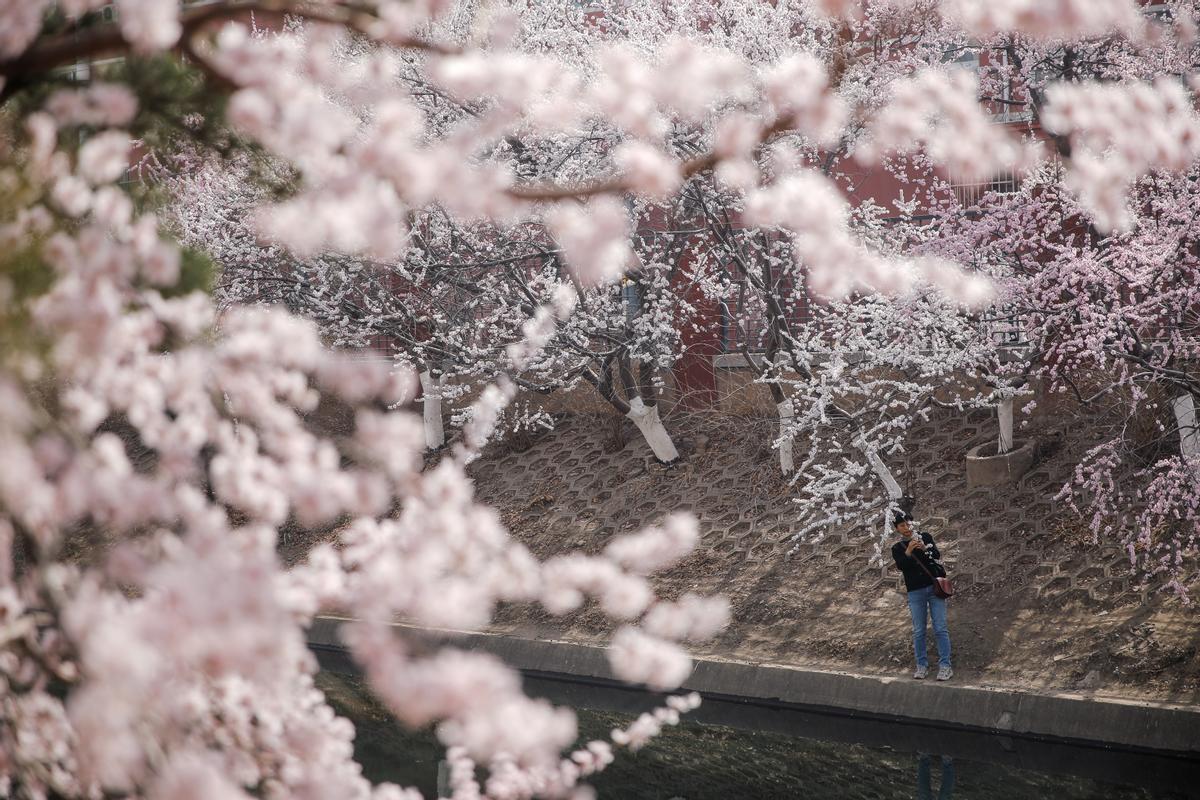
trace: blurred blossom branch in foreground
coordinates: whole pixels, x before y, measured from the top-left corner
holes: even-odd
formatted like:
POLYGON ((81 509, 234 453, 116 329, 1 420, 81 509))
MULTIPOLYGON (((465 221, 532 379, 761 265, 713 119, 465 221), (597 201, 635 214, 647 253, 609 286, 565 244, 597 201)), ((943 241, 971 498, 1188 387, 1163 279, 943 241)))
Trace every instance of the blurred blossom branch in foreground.
MULTIPOLYGON (((416 798, 416 790, 368 784, 352 757, 353 728, 317 692, 303 631, 323 611, 352 615, 347 642, 376 695, 403 724, 433 725, 448 750, 455 798, 587 797, 582 780, 612 762, 614 747, 638 748, 699 701, 680 694, 610 738, 578 746, 573 714, 522 694, 518 674, 494 659, 446 645, 429 652, 390 623, 476 630, 504 603, 535 603, 558 615, 592 601, 621 624, 607 653, 617 676, 665 692, 682 686, 692 666, 682 642, 710 639, 729 621, 728 602, 694 594, 660 601, 650 578, 699 546, 697 521, 682 514, 609 542, 599 555, 561 554, 542 562, 508 535, 495 511, 475 501, 465 468, 493 436, 520 389, 591 381, 636 423, 663 462, 679 457, 654 406, 653 345, 670 351, 672 298, 659 254, 637 242, 640 215, 691 191, 697 222, 724 236, 728 218, 787 242, 788 258, 769 262, 832 302, 851 304, 841 338, 897 354, 881 294, 907 304, 941 358, 895 356, 921 378, 945 373, 971 335, 947 330, 995 301, 1013 273, 972 261, 972 215, 910 227, 913 253, 889 243, 869 214, 848 208, 831 156, 881 163, 904 155, 986 175, 1004 168, 1037 171, 1039 150, 990 124, 973 81, 947 74, 940 54, 972 37, 1023 35, 1037 48, 1094 46, 1063 37, 1107 37, 1124 71, 1108 83, 1034 87, 1030 95, 1067 162, 1065 184, 1039 195, 1111 238, 1097 258, 1055 262, 1024 290, 1048 329, 1053 287, 1143 267, 1163 237, 1145 239, 1133 194, 1148 176, 1170 182, 1195 168, 1194 99, 1149 66, 1187 61, 1185 3, 1176 31, 1150 27, 1120 2, 1101 3, 1078 30, 1079 3, 991 3, 987 15, 956 2, 716 4, 747 23, 726 36, 702 20, 667 20, 652 9, 610 9, 622 39, 569 3, 503 4, 478 17, 473 4, 425 0, 363 3, 219 2, 183 9, 173 0, 118 0, 116 23, 104 21, 99 0, 0 2, 0 91, 12 128, 0 143, 0 337, 0 784, 23 796, 416 798), (430 428, 407 409, 425 372, 426 400, 454 369, 478 388, 457 446, 424 470, 430 428), (330 347, 362 340, 352 323, 402 318, 423 347, 402 367, 352 359, 330 347), (648 319, 593 370, 591 347, 629 307, 615 281, 637 288, 648 319), (153 194, 123 182, 134 153, 169 166, 161 183, 198 204, 155 209, 153 194), (314 321, 262 303, 265 283, 314 280, 314 321), (375 262, 390 263, 424 295, 355 294, 345 276, 370 280, 375 262), (291 525, 340 531, 289 570, 276 550, 291 525), (514 278, 495 240, 521 230, 542 271, 514 278), (128 59, 101 79, 66 87, 57 69, 111 55, 128 59), (905 28, 920 33, 909 48, 872 62, 860 51, 867 38, 905 28), (323 398, 351 409, 353 429, 335 436, 312 424, 323 398), (498 283, 482 326, 428 310, 470 302, 498 283), (436 261, 438 243, 481 242, 472 261, 436 261), (205 290, 203 248, 223 264, 217 302, 205 290), (485 262, 494 285, 456 281, 454 270, 485 262), (627 400, 612 393, 611 374, 627 384, 627 400)), ((1134 341, 1144 322, 1168 317, 1196 297, 1173 297, 1139 273, 1109 329, 1083 328, 1057 340, 1056 368, 1098 353, 1183 391, 1192 386, 1134 341)), ((816 360, 780 327, 765 374, 785 363, 810 380, 802 405, 779 403, 782 427, 854 420, 834 401, 845 359, 816 360)), ((1167 515, 1191 472, 1180 465, 1156 481, 1152 514, 1167 515)), ((857 466, 816 478, 812 491, 847 499, 857 466)), ((895 432, 886 425, 854 431, 864 453, 877 453, 895 432)), ((1103 474, 1113 450, 1097 449, 1079 479, 1103 474)), ((704 291, 730 296, 722 271, 698 277, 704 291)), ((740 257, 735 236, 721 240, 723 271, 740 257)), ((916 377, 888 399, 932 393, 916 377)), ((1175 212, 1195 197, 1178 185, 1173 196, 1175 212)))

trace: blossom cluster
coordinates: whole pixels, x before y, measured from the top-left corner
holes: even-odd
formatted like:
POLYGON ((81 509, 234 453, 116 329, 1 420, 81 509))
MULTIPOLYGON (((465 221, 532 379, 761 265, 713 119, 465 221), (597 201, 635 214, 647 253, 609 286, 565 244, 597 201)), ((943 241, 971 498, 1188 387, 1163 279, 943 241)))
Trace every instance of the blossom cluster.
POLYGON ((1133 0, 1002 0, 998 2, 978 3, 971 0, 942 0, 941 12, 973 35, 984 36, 1017 30, 1033 38, 1053 40, 1085 39, 1116 31, 1134 38, 1144 30, 1146 23, 1138 3, 1133 0))
POLYGON ((1130 229, 1134 216, 1126 201, 1132 182, 1154 170, 1183 172, 1200 157, 1200 116, 1195 112, 1193 100, 1181 84, 1163 77, 1153 84, 1108 85, 1097 83, 1053 86, 1048 92, 1048 107, 1043 119, 1048 130, 1069 138, 1074 146, 1066 182, 1095 217, 1098 226, 1105 231, 1130 229))
MULTIPOLYGON (((493 511, 474 503, 461 458, 422 473, 420 422, 406 410, 379 411, 406 402, 417 390, 413 373, 325 349, 314 324, 269 307, 235 306, 217 314, 204 294, 172 295, 180 274, 180 253, 114 184, 127 170, 131 137, 117 127, 102 127, 73 156, 56 145, 76 125, 129 119, 131 98, 103 87, 99 92, 51 97, 50 109, 25 120, 29 144, 20 161, 28 204, 3 232, 8 240, 31 245, 53 276, 26 304, 36 332, 47 345, 46 356, 6 352, 0 377, 0 443, 9 467, 0 474, 0 597, 5 635, 0 655, 3 780, 27 793, 79 796, 133 791, 148 797, 412 797, 412 790, 369 785, 352 759, 353 726, 334 715, 312 683, 316 667, 303 632, 320 611, 348 611, 358 619, 346 641, 380 697, 399 719, 416 726, 435 722, 443 742, 494 772, 496 797, 564 796, 612 759, 602 742, 563 758, 577 734, 572 712, 524 696, 515 672, 498 662, 446 646, 428 655, 396 620, 428 628, 476 628, 487 623, 497 602, 538 602, 559 574, 509 537, 493 511), (349 518, 338 547, 318 546, 294 569, 285 570, 276 550, 284 523, 321 528, 349 518), (320 433, 309 417, 324 395, 356 409, 354 435, 339 440, 320 433), (67 557, 82 529, 103 534, 85 566, 67 557)), ((686 555, 697 540, 694 521, 675 520, 594 561, 588 590, 612 598, 639 586, 641 604, 669 617, 670 606, 657 607, 643 575, 686 555)), ((649 633, 640 651, 613 657, 617 672, 671 689, 687 677, 690 662, 681 649, 649 633), (664 679, 658 669, 665 657, 676 666, 664 679)), ((664 636, 712 634, 720 624, 656 625, 664 636)), ((535 354, 541 330, 535 313, 525 352, 535 354)))
MULTIPOLYGON (((124 188, 139 103, 128 87, 102 82, 57 91, 4 142, 1 320, 15 347, 0 354, 0 779, 30 796, 413 798, 412 790, 369 785, 352 759, 353 730, 317 692, 303 630, 323 610, 353 615, 346 643, 391 713, 409 725, 433 725, 449 751, 455 797, 582 796, 578 782, 611 762, 611 743, 592 742, 564 757, 578 734, 571 713, 523 695, 516 675, 496 660, 427 639, 428 631, 481 628, 499 603, 537 603, 558 614, 592 601, 622 624, 607 655, 615 675, 663 691, 681 686, 691 667, 681 642, 715 636, 731 613, 719 598, 655 599, 649 575, 677 563, 699 543, 695 521, 681 517, 611 543, 598 555, 565 554, 540 564, 473 495, 464 468, 493 433, 520 387, 558 389, 587 379, 635 422, 662 462, 679 457, 657 411, 656 370, 674 359, 689 298, 670 283, 683 250, 700 254, 688 276, 719 303, 743 294, 770 319, 771 343, 760 373, 781 410, 780 444, 804 433, 816 443, 795 472, 835 514, 862 507, 855 488, 892 453, 950 374, 972 368, 1003 380, 1022 378, 965 311, 998 298, 1028 310, 1038 351, 1023 372, 1078 391, 1078 376, 1111 375, 1127 406, 1144 412, 1152 388, 1193 392, 1196 355, 1195 118, 1188 91, 1157 76, 1195 71, 1189 44, 1145 36, 1133 2, 943 2, 931 17, 910 2, 714 3, 734 24, 669 19, 656 4, 624 4, 600 27, 569 2, 512 5, 477 16, 474 2, 209 3, 182 10, 174 0, 118 0, 115 29, 95 23, 98 0, 29 1, 0 0, 0 98, 93 55, 165 53, 179 45, 208 86, 229 89, 228 120, 290 179, 283 201, 254 193, 170 220, 189 243, 209 245, 239 289, 221 303, 180 291, 184 257, 124 188), (1067 180, 1040 179, 985 210, 933 198, 930 219, 889 229, 846 206, 851 159, 929 167, 908 183, 932 199, 939 167, 979 176, 1031 163, 1030 151, 999 134, 977 106, 975 84, 931 62, 968 45, 1014 57, 990 82, 1019 81, 1066 163, 1067 180), (466 417, 461 445, 425 472, 423 422, 404 408, 417 396, 416 371, 483 384, 466 417), (401 369, 324 347, 402 328, 412 346, 401 369), (338 527, 337 539, 286 571, 276 550, 286 527, 338 527), (833 299, 820 330, 790 327, 784 286, 804 286, 833 299), (322 311, 324 325, 248 299, 275 281, 292 287, 274 299, 322 311), (322 398, 351 408, 355 429, 343 437, 318 431, 322 398), (249 10, 312 22, 265 35, 241 21, 249 10), (329 334, 352 317, 372 325, 343 340, 329 334), (652 214, 671 215, 671 231, 639 231, 652 214), (748 264, 749 240, 783 244, 748 264), (212 209, 238 224, 203 226, 212 209), (1095 230, 1070 238, 1090 209, 1095 230), (1060 64, 1057 87, 1037 71, 1060 64), (25 280, 26 257, 46 280, 25 280), (236 227, 233 244, 210 240, 236 227)), ((1169 456, 1147 469, 1146 509, 1125 530, 1132 561, 1149 552, 1174 580, 1195 540, 1194 464, 1169 456), (1184 532, 1156 551, 1152 532, 1174 523, 1184 532)), ((1088 457, 1076 481, 1111 510, 1124 456, 1119 439, 1088 457)), ((637 747, 695 704, 688 695, 612 734, 612 744, 637 747)))

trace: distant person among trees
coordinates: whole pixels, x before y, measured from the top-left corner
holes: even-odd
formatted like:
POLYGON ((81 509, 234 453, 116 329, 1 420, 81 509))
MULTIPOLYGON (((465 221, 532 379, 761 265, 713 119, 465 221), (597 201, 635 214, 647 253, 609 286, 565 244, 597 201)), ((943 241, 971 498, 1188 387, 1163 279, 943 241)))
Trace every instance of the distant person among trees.
POLYGON ((915 679, 924 679, 928 671, 926 636, 927 618, 932 620, 939 659, 938 681, 944 681, 952 678, 951 649, 945 600, 934 593, 934 577, 945 577, 946 572, 940 561, 940 554, 931 535, 925 532, 917 532, 908 513, 902 511, 896 513, 893 519, 895 528, 902 538, 892 546, 892 554, 897 566, 903 573, 913 628, 913 642, 916 660, 915 679))

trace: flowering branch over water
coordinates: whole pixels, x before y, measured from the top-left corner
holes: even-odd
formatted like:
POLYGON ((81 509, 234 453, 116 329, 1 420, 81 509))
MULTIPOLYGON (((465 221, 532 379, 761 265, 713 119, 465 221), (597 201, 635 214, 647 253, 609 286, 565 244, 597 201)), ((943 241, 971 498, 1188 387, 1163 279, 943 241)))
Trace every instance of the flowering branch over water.
MULTIPOLYGON (((611 760, 610 745, 595 741, 564 756, 577 737, 572 714, 523 695, 517 675, 497 661, 444 644, 430 648, 390 623, 469 629, 486 625, 499 603, 536 603, 557 614, 592 600, 621 624, 608 654, 616 675, 663 691, 679 687, 691 668, 681 642, 714 636, 730 616, 724 600, 687 595, 669 603, 655 597, 648 576, 681 560, 700 542, 696 521, 683 515, 610 543, 599 555, 562 554, 540 564, 473 495, 464 471, 531 370, 610 389, 614 373, 630 388, 625 408, 667 462, 674 450, 653 405, 654 374, 632 342, 669 340, 666 270, 630 270, 635 213, 712 174, 748 221, 787 238, 793 268, 836 297, 933 287, 963 306, 989 302, 990 286, 965 267, 972 220, 929 242, 919 262, 856 236, 834 172, 812 166, 831 147, 860 159, 920 151, 950 164, 1000 165, 1028 154, 989 127, 967 81, 943 79, 928 55, 943 46, 958 3, 717 4, 748 24, 726 35, 705 20, 666 20, 654 8, 611 9, 612 35, 567 1, 511 5, 484 16, 472 2, 220 2, 181 11, 175 0, 120 0, 115 26, 96 22, 97 0, 0 4, 0 75, 16 127, 3 142, 0 211, 0 453, 0 781, 29 796, 413 798, 412 790, 367 784, 352 757, 353 729, 316 692, 303 630, 323 610, 352 614, 347 643, 385 705, 406 725, 433 725, 450 751, 456 797, 566 797, 611 760), (543 273, 509 273, 499 346, 464 364, 487 378, 461 442, 435 469, 422 470, 427 430, 404 406, 417 395, 416 370, 354 360, 328 349, 316 324, 279 309, 235 301, 217 309, 196 279, 200 258, 161 235, 160 221, 137 189, 122 185, 146 100, 116 79, 60 89, 52 69, 99 56, 187 53, 215 89, 228 93, 227 118, 235 133, 282 168, 292 181, 253 212, 254 235, 297 260, 415 260, 451 276, 462 259, 431 259, 430 230, 459 247, 476 232, 542 227, 528 238, 543 273), (628 273, 645 291, 644 330, 594 357, 605 327, 578 319, 612 319, 615 280, 628 273), (912 56, 894 52, 861 71, 860 45, 912 21, 927 35, 912 56), (315 546, 300 565, 285 570, 277 550, 284 530, 337 528, 336 544, 315 546), (351 408, 354 428, 333 434, 319 425, 322 399, 351 408), (267 36, 242 22, 295 17, 304 23, 267 36)), ((1170 358, 1140 343, 1147 327, 1194 308, 1194 295, 1158 292, 1158 268, 1196 263, 1191 238, 1165 239, 1110 212, 1113 197, 1079 158, 1070 192, 1035 197, 1088 220, 1086 257, 1047 235, 1044 249, 1059 254, 1023 288, 1047 342, 1064 330, 1053 364, 1126 365, 1121 385, 1192 386, 1180 364, 1195 343, 1185 323, 1174 326, 1170 358), (1054 304, 1061 294, 1093 298, 1097 286, 1114 286, 1101 303, 1054 304)), ((1151 106, 1191 137, 1190 109, 1173 88, 1140 89, 1153 69, 1114 45, 1126 68, 1120 88, 1045 91, 1058 152, 1129 146, 1121 186, 1173 180, 1175 201, 1146 217, 1177 232, 1189 201, 1192 141, 1150 152, 1087 120, 1087 110, 1151 106)), ((970 31, 1026 24, 1038 47, 1069 28, 1074 4, 1057 2, 1045 16, 964 20, 970 31)), ((636 748, 696 703, 689 695, 613 734, 613 743, 636 748)), ((1174 462, 1152 490, 1154 520, 1187 501, 1185 464, 1174 462)), ((821 399, 787 417, 826 418, 837 376, 831 371, 821 399)), ((1188 46, 1161 37, 1153 60, 1175 66, 1188 46)), ((1090 43, 1062 43, 1064 71, 1090 43)), ((476 261, 491 270, 515 263, 494 251, 476 261)))

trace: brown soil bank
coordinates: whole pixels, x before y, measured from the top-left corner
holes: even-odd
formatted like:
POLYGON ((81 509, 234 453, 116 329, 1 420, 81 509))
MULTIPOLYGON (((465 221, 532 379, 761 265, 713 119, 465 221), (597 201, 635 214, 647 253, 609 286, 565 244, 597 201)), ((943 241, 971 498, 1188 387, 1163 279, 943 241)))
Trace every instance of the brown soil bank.
MULTIPOLYGON (((629 430, 619 432, 612 418, 573 416, 520 451, 498 449, 472 467, 480 499, 498 507, 513 535, 542 557, 571 550, 598 551, 613 537, 675 511, 692 510, 700 519, 703 543, 689 559, 654 580, 666 598, 690 591, 727 594, 733 605, 733 624, 720 638, 696 649, 696 654, 872 673, 898 674, 911 670, 910 624, 897 570, 875 559, 880 536, 878 515, 827 532, 819 542, 791 540, 800 513, 769 449, 773 421, 698 414, 668 420, 684 458, 681 465, 668 471, 654 462, 646 445, 629 430)), ((1075 442, 1045 455, 1016 486, 967 488, 963 459, 968 449, 994 435, 994 421, 978 413, 942 416, 913 432, 910 463, 891 465, 918 499, 917 518, 935 537, 960 590, 949 610, 956 678, 973 684, 1078 690, 1183 703, 1200 703, 1200 612, 1167 595, 1139 588, 1119 547, 1092 544, 1071 511, 1053 499, 1072 469, 1075 442)), ((523 607, 502 610, 495 630, 589 642, 605 639, 612 625, 591 606, 560 619, 523 607)))

